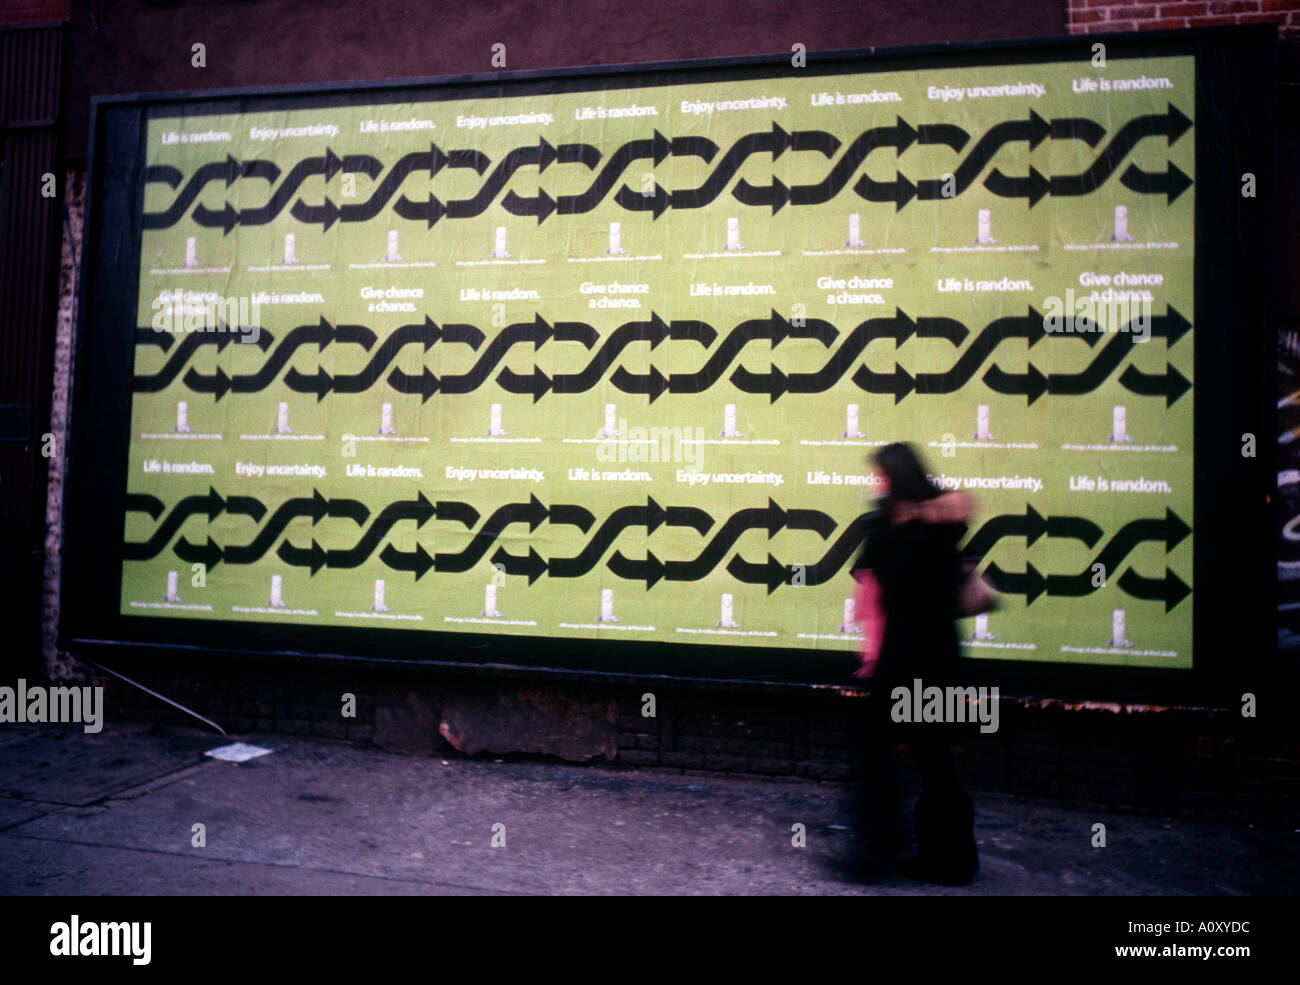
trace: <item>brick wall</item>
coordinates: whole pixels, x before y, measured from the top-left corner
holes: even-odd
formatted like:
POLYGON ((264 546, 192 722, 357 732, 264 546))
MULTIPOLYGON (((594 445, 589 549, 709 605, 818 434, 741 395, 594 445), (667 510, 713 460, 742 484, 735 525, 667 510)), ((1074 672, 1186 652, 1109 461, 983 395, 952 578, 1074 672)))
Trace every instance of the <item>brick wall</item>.
POLYGON ((65 22, 70 18, 71 0, 0 0, 0 26, 17 26, 29 24, 47 24, 65 22))
POLYGON ((1071 34, 1171 29, 1258 23, 1276 23, 1282 38, 1300 38, 1300 0, 1180 0, 1176 2, 1155 2, 1151 0, 1067 0, 1067 27, 1071 34))

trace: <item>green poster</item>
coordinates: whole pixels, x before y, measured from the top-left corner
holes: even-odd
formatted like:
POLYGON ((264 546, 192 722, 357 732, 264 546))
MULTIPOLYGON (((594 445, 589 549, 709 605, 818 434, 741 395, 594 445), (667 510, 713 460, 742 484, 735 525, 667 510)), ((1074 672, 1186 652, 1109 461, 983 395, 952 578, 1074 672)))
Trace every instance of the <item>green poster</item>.
POLYGON ((270 112, 153 114, 148 123, 121 613, 170 618, 799 649, 825 662, 857 647, 849 569, 875 498, 864 465, 875 447, 900 439, 917 445, 940 486, 972 492, 980 505, 966 548, 1004 596, 1000 610, 961 626, 967 656, 983 658, 1185 668, 1192 666, 1194 60, 1185 57, 1002 65, 647 86, 391 103, 373 95, 270 112))

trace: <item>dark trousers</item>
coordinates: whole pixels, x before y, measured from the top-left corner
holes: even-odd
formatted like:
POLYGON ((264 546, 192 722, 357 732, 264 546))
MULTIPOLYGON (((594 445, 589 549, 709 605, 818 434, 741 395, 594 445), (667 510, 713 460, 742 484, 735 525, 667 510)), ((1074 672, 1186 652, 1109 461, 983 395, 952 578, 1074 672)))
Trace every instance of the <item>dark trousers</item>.
MULTIPOLYGON (((867 841, 867 854, 874 861, 885 865, 898 856, 904 847, 902 816, 902 792, 892 746, 900 742, 907 743, 916 761, 922 780, 922 800, 918 802, 918 828, 922 827, 921 811, 926 808, 930 815, 960 813, 963 800, 969 805, 969 799, 961 790, 954 763, 949 736, 944 726, 933 724, 906 725, 893 722, 890 716, 892 686, 884 681, 873 682, 873 693, 866 701, 855 738, 856 768, 863 784, 857 806, 858 820, 867 841)), ((925 831, 918 829, 918 842, 925 841, 925 831)), ((932 845, 918 844, 922 852, 932 845)))

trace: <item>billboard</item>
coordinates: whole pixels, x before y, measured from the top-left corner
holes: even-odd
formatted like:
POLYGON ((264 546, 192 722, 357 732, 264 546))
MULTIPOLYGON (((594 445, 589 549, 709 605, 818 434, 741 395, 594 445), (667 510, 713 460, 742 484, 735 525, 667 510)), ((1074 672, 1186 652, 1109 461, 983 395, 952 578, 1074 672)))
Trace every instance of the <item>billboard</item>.
POLYGON ((618 667, 627 646, 655 644, 702 656, 714 674, 834 677, 857 648, 849 567, 869 526, 876 493, 864 462, 883 443, 909 440, 925 453, 935 483, 975 494, 980 509, 964 547, 1004 596, 1000 610, 962 625, 963 650, 974 661, 1188 670, 1195 666, 1198 411, 1225 383, 1199 363, 1198 204, 1204 189, 1196 49, 1149 45, 1096 59, 1084 46, 975 56, 673 69, 293 94, 217 94, 137 105, 125 196, 131 253, 112 289, 131 314, 124 345, 112 611, 119 625, 161 626, 168 639, 286 640, 299 632, 358 634, 368 649, 490 640, 496 658, 547 639, 585 654, 588 666, 618 667))

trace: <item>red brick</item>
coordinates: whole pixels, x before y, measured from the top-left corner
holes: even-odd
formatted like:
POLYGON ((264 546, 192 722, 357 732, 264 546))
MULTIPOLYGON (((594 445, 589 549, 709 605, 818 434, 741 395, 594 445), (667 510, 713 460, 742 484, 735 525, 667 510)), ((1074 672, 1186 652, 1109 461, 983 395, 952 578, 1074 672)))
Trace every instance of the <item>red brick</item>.
POLYGON ((1154 18, 1157 12, 1157 8, 1153 6, 1146 6, 1144 7, 1137 7, 1123 11, 1124 17, 1131 17, 1139 19, 1147 19, 1154 18))
POLYGON ((1207 16, 1205 17, 1197 17, 1189 19, 1189 25, 1196 27, 1219 26, 1233 25, 1237 23, 1236 16, 1207 16))
POLYGON ((1265 0, 1259 5, 1261 10, 1266 12, 1277 11, 1300 11, 1300 0, 1265 0))
POLYGON ((1202 16, 1207 15, 1207 2, 1182 2, 1163 5, 1159 7, 1159 17, 1179 17, 1202 16))
POLYGON ((1076 25, 1079 25, 1103 21, 1107 16, 1107 11, 1101 10, 1073 10, 1070 15, 1071 22, 1076 25))
POLYGON ((1260 0, 1211 0, 1208 11, 1212 14, 1230 14, 1253 13, 1260 11, 1260 0))
POLYGON ((1279 12, 1264 14, 1247 14, 1239 15, 1238 19, 1238 23, 1242 24, 1253 23, 1273 23, 1278 24, 1283 23, 1287 15, 1279 12))
POLYGON ((1187 26, 1186 21, 1181 19, 1163 19, 1161 20, 1145 21, 1138 27, 1142 30, 1162 30, 1183 28, 1187 26))

